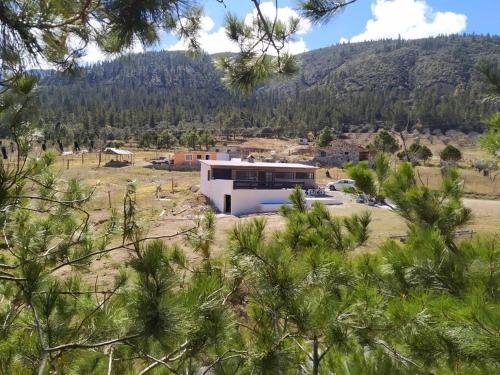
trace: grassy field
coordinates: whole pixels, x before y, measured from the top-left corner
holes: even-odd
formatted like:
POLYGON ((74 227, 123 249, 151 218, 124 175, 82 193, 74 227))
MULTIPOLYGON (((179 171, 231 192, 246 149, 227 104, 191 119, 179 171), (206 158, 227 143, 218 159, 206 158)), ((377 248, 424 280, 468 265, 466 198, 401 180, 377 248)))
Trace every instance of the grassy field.
MULTIPOLYGON (((91 219, 95 226, 101 226, 110 215, 111 208, 121 211, 127 184, 133 182, 137 188, 137 200, 142 220, 152 236, 176 233, 179 229, 191 225, 193 219, 209 207, 205 199, 198 191, 199 175, 198 171, 169 171, 152 169, 148 160, 167 153, 152 151, 135 150, 135 164, 123 168, 99 167, 97 154, 86 154, 82 160, 81 156, 58 158, 55 167, 63 180, 75 178, 89 186, 96 186, 94 198, 90 203, 91 219)), ((467 228, 480 233, 489 233, 498 232, 500 227, 500 178, 493 181, 469 168, 460 168, 467 197, 465 204, 472 209, 474 220, 467 228)), ((355 203, 352 198, 344 198, 344 204, 330 208, 333 215, 343 216, 368 210, 372 215, 371 233, 370 240, 360 251, 376 251, 377 247, 390 236, 404 234, 407 226, 400 217, 388 209, 371 207, 355 203)), ((238 222, 250 220, 251 217, 236 217, 218 214, 216 242, 214 248, 216 253, 223 251, 226 234, 238 222)), ((92 265, 104 282, 110 276, 114 274, 118 264, 123 263, 128 256, 125 252, 115 252, 113 256, 98 260, 92 265)), ((441 181, 440 172, 433 161, 429 166, 420 166, 418 170, 421 182, 435 188, 441 181)), ((344 170, 337 168, 329 168, 331 178, 327 179, 325 168, 317 171, 317 182, 324 186, 328 181, 347 177, 344 170)), ((268 233, 283 228, 285 221, 277 214, 266 214, 268 233)), ((280 149, 285 153, 289 153, 291 141, 285 144, 283 140, 276 140, 282 144, 280 149)), ((470 155, 480 156, 479 151, 471 147, 470 155)), ((186 254, 196 260, 197 254, 186 254)))
MULTIPOLYGON (((466 197, 489 199, 500 199, 500 176, 493 180, 470 168, 466 168, 460 167, 459 171, 463 180, 463 186, 466 197)), ((418 166, 417 169, 420 182, 433 188, 437 188, 441 184, 442 180, 440 169, 436 166, 418 166)), ((346 172, 339 168, 321 168, 317 173, 317 182, 321 185, 326 185, 327 182, 348 177, 346 172), (326 170, 329 171, 331 178, 326 177, 326 170)))

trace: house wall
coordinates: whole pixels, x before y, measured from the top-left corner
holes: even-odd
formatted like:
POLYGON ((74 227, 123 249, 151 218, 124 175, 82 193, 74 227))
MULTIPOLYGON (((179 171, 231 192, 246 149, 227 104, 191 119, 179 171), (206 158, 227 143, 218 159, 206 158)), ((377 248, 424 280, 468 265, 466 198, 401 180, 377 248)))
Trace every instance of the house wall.
MULTIPOLYGON (((221 212, 224 212, 225 195, 231 195, 231 214, 236 215, 243 215, 261 212, 274 212, 278 210, 281 205, 289 201, 289 197, 294 189, 233 189, 233 180, 223 180, 219 179, 213 180, 208 180, 208 175, 211 167, 201 162, 200 177, 200 192, 207 197, 211 205, 221 212)), ((310 181, 314 184, 314 180, 303 180, 310 181)))
POLYGON ((233 191, 233 180, 208 180, 208 172, 210 168, 205 164, 201 163, 200 178, 200 192, 208 198, 210 202, 215 208, 221 212, 224 212, 224 195, 231 195, 233 191))
POLYGON ((363 161, 367 161, 370 166, 372 166, 374 165, 376 153, 375 152, 365 151, 364 152, 360 152, 360 160, 363 161))
POLYGON ((262 205, 262 203, 284 203, 288 201, 289 197, 293 190, 292 189, 272 190, 244 189, 232 190, 231 205, 232 207, 231 214, 236 215, 242 215, 260 212, 274 212, 279 208, 280 204, 267 204, 262 205))
POLYGON ((228 153, 221 152, 217 152, 216 155, 216 160, 224 160, 229 161, 231 159, 231 155, 228 153))
POLYGON ((208 172, 211 168, 205 164, 201 163, 200 178, 200 192, 208 198, 211 204, 220 212, 224 212, 224 195, 231 195, 231 214, 236 215, 242 215, 260 212, 272 212, 277 210, 280 205, 262 204, 263 203, 286 203, 293 189, 271 190, 247 189, 241 189, 233 190, 233 180, 208 180, 208 172))
POLYGON ((215 146, 210 148, 210 151, 216 152, 219 154, 227 154, 229 158, 227 159, 218 157, 217 160, 228 160, 236 158, 240 158, 241 156, 240 148, 237 146, 215 146))
POLYGON ((326 148, 322 148, 316 151, 314 160, 323 164, 337 166, 342 166, 349 162, 358 163, 360 159, 360 151, 358 146, 354 145, 344 142, 338 142, 331 145, 333 146, 326 148))
POLYGON ((217 153, 208 151, 179 151, 174 153, 174 166, 196 166, 199 160, 196 156, 200 155, 202 160, 207 160, 206 157, 208 154, 210 160, 217 160, 217 153), (192 160, 188 161, 186 159, 186 155, 192 155, 192 160))

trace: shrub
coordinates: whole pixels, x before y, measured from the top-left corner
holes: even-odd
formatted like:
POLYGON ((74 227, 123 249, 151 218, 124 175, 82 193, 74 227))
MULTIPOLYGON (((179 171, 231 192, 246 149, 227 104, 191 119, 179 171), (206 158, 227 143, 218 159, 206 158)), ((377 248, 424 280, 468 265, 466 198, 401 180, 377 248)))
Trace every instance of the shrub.
POLYGON ((457 148, 451 145, 447 145, 440 154, 441 159, 445 161, 454 162, 458 161, 458 160, 462 159, 462 155, 460 150, 457 148))

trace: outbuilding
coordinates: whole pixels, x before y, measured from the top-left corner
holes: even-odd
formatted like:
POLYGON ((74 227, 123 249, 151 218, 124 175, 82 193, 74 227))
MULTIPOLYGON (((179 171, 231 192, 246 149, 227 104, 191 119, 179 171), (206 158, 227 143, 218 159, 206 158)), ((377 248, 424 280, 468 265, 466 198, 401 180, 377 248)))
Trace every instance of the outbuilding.
POLYGON ((370 151, 358 145, 342 139, 336 139, 330 143, 327 147, 318 147, 315 151, 314 161, 324 165, 341 167, 347 163, 357 163, 365 160, 372 164, 374 156, 370 151))

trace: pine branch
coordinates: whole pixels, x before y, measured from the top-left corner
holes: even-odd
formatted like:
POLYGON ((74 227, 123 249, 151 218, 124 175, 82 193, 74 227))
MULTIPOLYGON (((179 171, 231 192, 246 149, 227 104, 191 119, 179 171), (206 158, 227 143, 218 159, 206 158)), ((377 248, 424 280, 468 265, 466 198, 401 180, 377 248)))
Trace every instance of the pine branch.
POLYGON ((190 341, 186 340, 181 346, 169 354, 159 359, 155 359, 155 362, 145 368, 141 371, 140 371, 138 375, 143 375, 159 365, 159 364, 163 364, 170 361, 174 361, 180 358, 185 354, 186 350, 186 348, 190 345, 190 341))
POLYGON ((422 367, 411 359, 403 355, 383 341, 381 340, 376 340, 374 343, 383 347, 385 351, 386 351, 397 359, 403 362, 409 363, 418 368, 422 367))
POLYGON ((228 360, 235 358, 241 358, 245 355, 249 355, 247 351, 228 350, 221 355, 217 357, 217 359, 207 366, 201 374, 202 375, 206 375, 213 367, 222 362, 228 360), (236 353, 231 355, 227 356, 226 355, 232 353, 236 353))
POLYGON ((85 343, 73 343, 63 344, 58 346, 46 348, 44 352, 50 353, 58 351, 74 349, 93 349, 117 343, 123 342, 140 337, 143 334, 134 334, 97 343, 83 344, 85 343))
POLYGON ((95 256, 104 254, 121 249, 146 241, 150 240, 163 239, 173 238, 184 234, 194 229, 189 227, 189 229, 182 231, 176 233, 171 235, 166 235, 145 237, 125 244, 116 246, 111 248, 101 250, 93 252, 72 260, 68 260, 52 268, 48 273, 52 273, 65 266, 69 266, 95 256))
POLYGON ((27 279, 25 278, 12 276, 4 275, 0 275, 0 280, 13 281, 17 282, 18 281, 26 281, 27 279))

